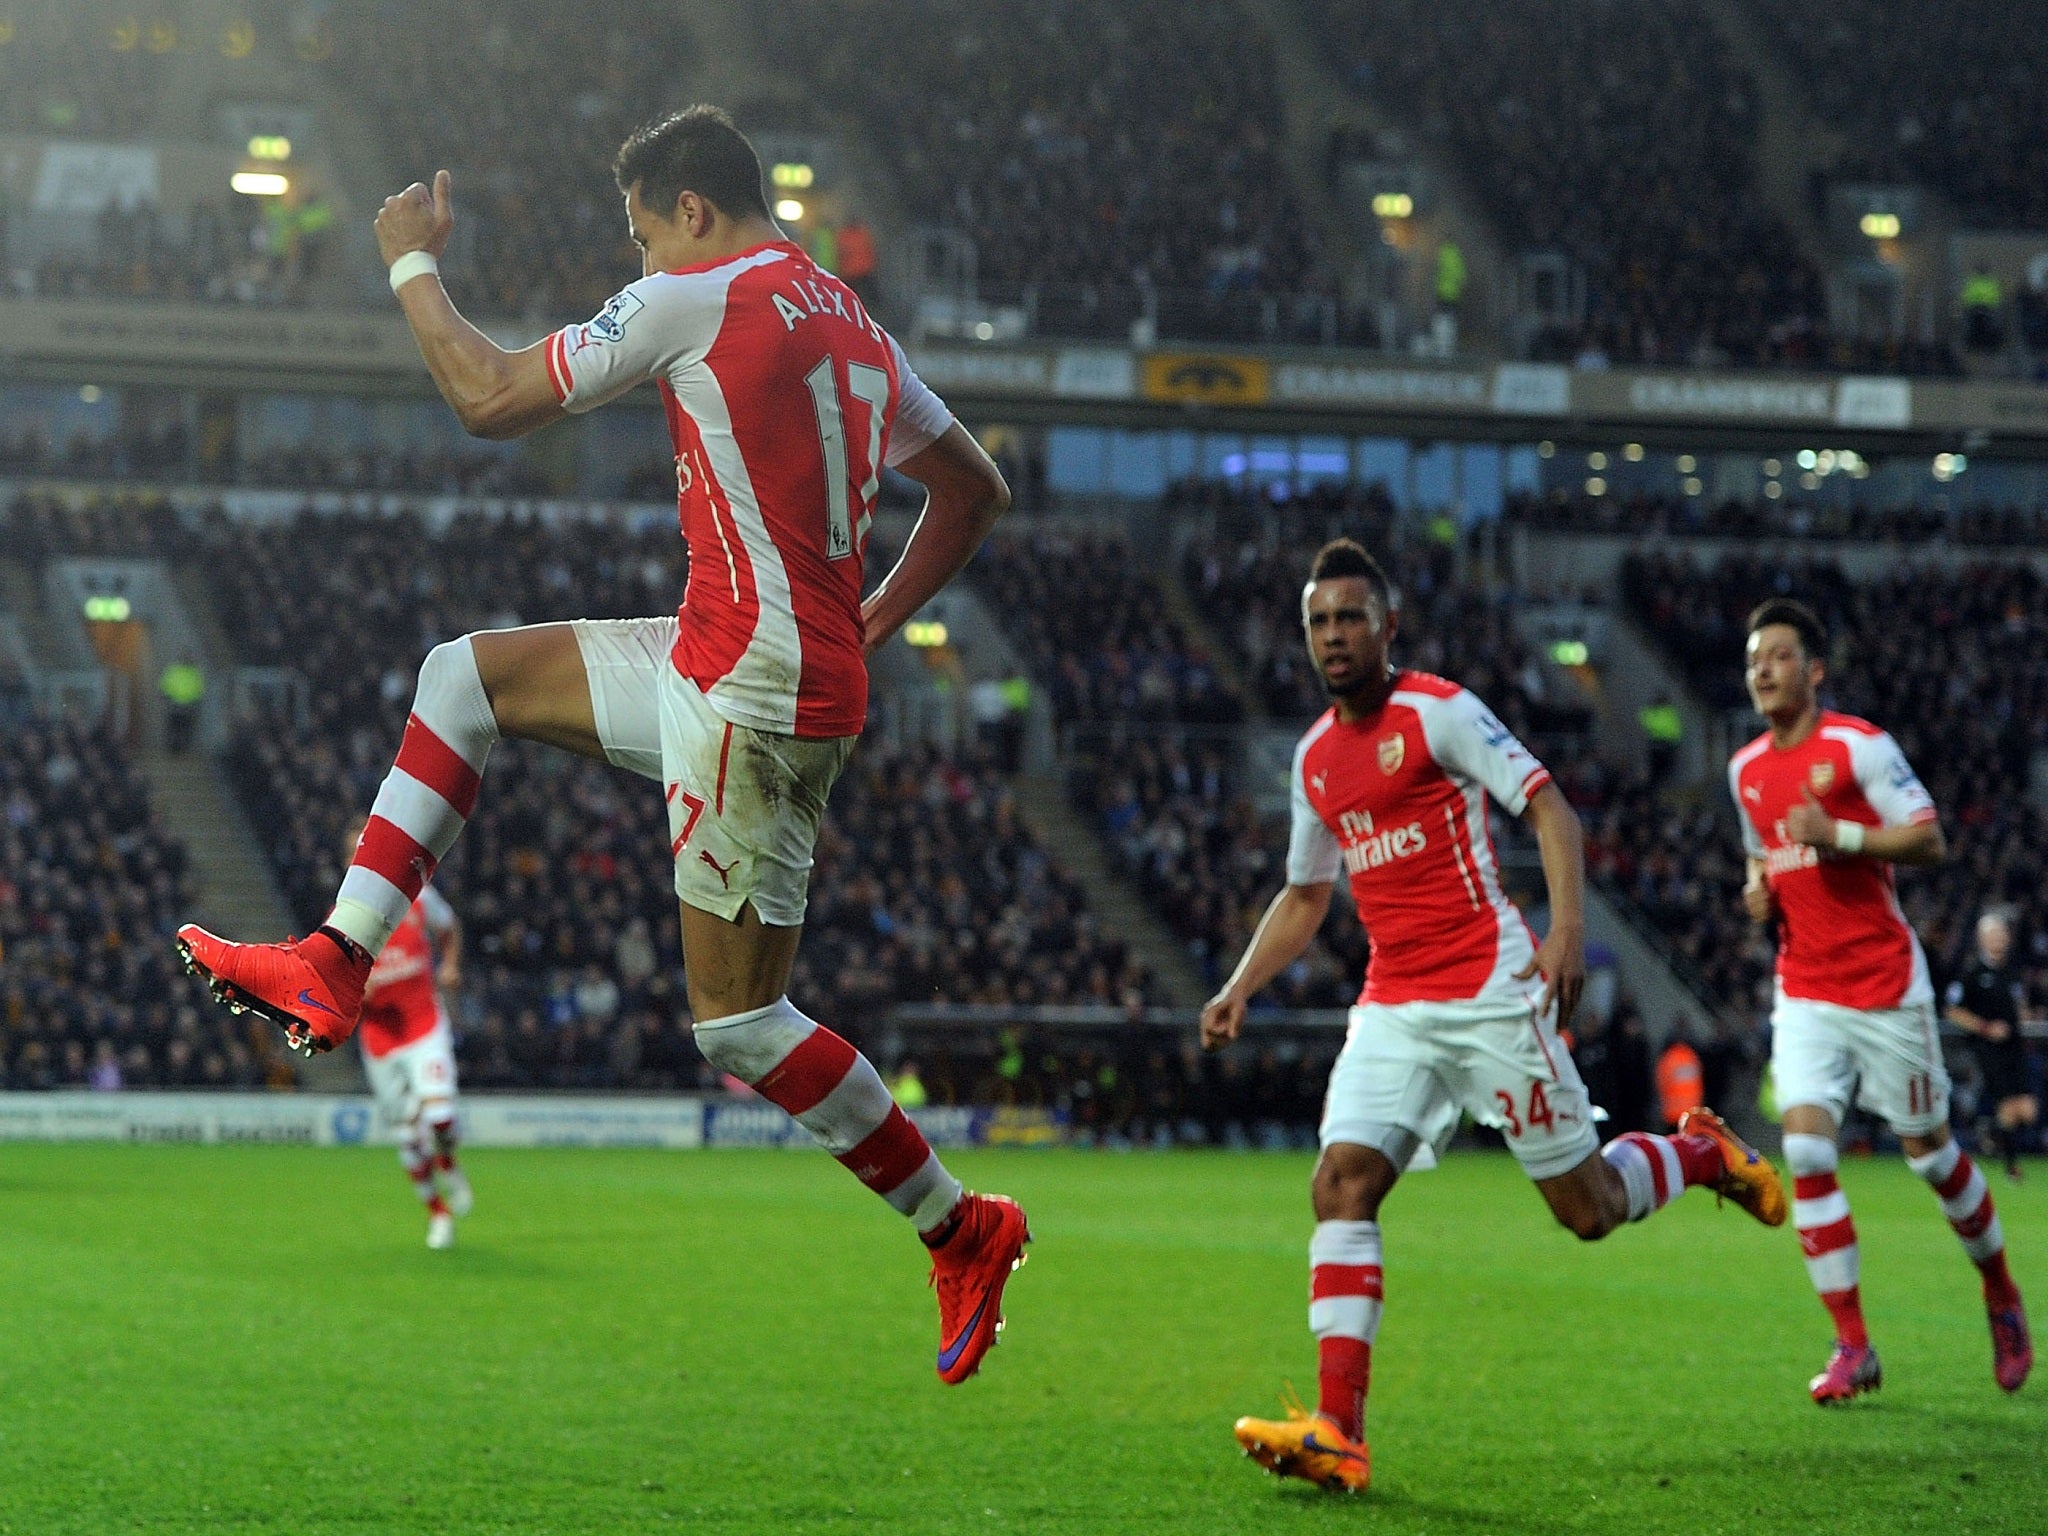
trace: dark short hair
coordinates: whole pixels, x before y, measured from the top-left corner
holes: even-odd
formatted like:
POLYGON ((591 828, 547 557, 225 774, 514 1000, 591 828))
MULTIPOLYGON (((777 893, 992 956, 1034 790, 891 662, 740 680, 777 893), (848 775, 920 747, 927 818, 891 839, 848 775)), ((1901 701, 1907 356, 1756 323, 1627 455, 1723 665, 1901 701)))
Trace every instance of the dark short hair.
POLYGON ((1803 603, 1787 598, 1772 598, 1758 605, 1749 615, 1746 633, 1752 635, 1766 626, 1785 625, 1796 630, 1806 659, 1826 661, 1828 652, 1828 637, 1826 627, 1813 610, 1803 603))
POLYGON ((1359 542, 1347 537, 1339 537, 1325 544, 1315 555, 1310 578, 1311 584, 1329 579, 1361 578, 1367 581, 1379 598, 1384 611, 1391 612, 1394 606, 1391 584, 1378 562, 1359 542))
POLYGON ((638 186, 641 203, 665 218, 671 217, 677 200, 685 191, 695 192, 732 218, 768 217, 760 160, 754 148, 725 110, 703 103, 653 119, 633 131, 623 143, 614 161, 615 178, 622 193, 638 186))

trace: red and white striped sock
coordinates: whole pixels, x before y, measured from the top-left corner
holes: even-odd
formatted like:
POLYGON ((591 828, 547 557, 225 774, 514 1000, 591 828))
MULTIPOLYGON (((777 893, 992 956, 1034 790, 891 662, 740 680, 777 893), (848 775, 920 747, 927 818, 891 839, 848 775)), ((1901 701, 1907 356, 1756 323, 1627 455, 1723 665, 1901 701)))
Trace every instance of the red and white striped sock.
POLYGON ((1325 1220, 1316 1224, 1310 1248, 1312 1274, 1309 1321, 1319 1344, 1320 1412, 1352 1440, 1362 1438, 1365 1405, 1370 1379, 1371 1352, 1383 1308, 1382 1244, 1377 1222, 1325 1220))
POLYGON ((1794 1177, 1794 1223, 1812 1283, 1833 1319, 1840 1342, 1867 1348, 1869 1340, 1860 1305, 1860 1253, 1850 1207, 1837 1179, 1838 1149, 1830 1138, 1804 1133, 1786 1133, 1783 1138, 1784 1155, 1794 1177))
POLYGON ((399 1159, 420 1200, 432 1210, 440 1198, 433 1183, 434 1160, 431 1148, 421 1140, 416 1139, 402 1142, 399 1147, 399 1159))
POLYGON ((790 1114, 847 1169, 926 1234, 942 1226, 964 1192, 890 1094, 875 1069, 849 1042, 803 1015, 784 997, 768 1007, 695 1024, 695 1039, 708 1060, 790 1114))
POLYGON ((1698 1185, 1713 1186, 1724 1175, 1725 1167, 1719 1145, 1709 1137, 1697 1135, 1668 1136, 1629 1131, 1602 1147, 1602 1156, 1620 1176, 1628 1196, 1628 1220, 1638 1222, 1666 1205, 1686 1188, 1698 1185))
POLYGON ((445 1173, 454 1170, 459 1139, 458 1125, 454 1115, 450 1113, 444 1118, 438 1118, 427 1122, 426 1129, 431 1140, 432 1166, 437 1171, 445 1173))
POLYGON ((1930 1154, 1907 1158, 1910 1167, 1937 1192, 1944 1215, 1982 1276, 1986 1301, 1996 1307, 2017 1304, 2018 1292, 2007 1265, 2002 1228, 1987 1182, 1973 1160, 1952 1140, 1930 1154))
POLYGON ((381 950, 464 827, 475 802, 487 757, 500 732, 480 677, 469 637, 434 646, 421 665, 415 698, 395 764, 382 783, 326 924, 375 957, 381 950))

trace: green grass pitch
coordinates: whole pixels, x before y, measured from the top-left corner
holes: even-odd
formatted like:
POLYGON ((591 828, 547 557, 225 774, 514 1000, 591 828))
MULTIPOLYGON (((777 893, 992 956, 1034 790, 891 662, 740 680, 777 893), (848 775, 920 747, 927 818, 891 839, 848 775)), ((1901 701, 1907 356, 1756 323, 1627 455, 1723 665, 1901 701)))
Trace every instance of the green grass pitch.
MULTIPOLYGON (((1994 1387, 1975 1279, 1928 1192, 1894 1161, 1851 1162, 1844 1174, 1863 1236, 1866 1304, 1888 1376, 1881 1395, 1825 1414, 1804 1399, 1828 1338, 1789 1231, 1769 1233, 1697 1191, 1648 1224, 1583 1247, 1553 1224, 1508 1159, 1474 1154, 1406 1181, 1386 1209, 1388 1294, 1370 1417, 1377 1481, 1354 1501, 1266 1478, 1235 1453, 1233 1417, 1272 1410, 1284 1378, 1313 1396, 1313 1350, 1305 1329, 1306 1157, 980 1153, 952 1159, 965 1178, 1024 1200, 1038 1239, 1009 1296, 1009 1339, 966 1387, 941 1388, 931 1370, 936 1328, 921 1252, 902 1223, 822 1156, 795 1153, 475 1152, 478 1206, 452 1253, 427 1252, 419 1212, 389 1153, 259 1147, 0 1146, 0 1532, 1089 1532, 1614 1532, 2039 1532, 2048 1528, 2048 1379, 2008 1401, 1994 1387)), ((2037 1182, 1997 1188, 2022 1285, 2048 1299, 2048 1194, 2037 1182)))

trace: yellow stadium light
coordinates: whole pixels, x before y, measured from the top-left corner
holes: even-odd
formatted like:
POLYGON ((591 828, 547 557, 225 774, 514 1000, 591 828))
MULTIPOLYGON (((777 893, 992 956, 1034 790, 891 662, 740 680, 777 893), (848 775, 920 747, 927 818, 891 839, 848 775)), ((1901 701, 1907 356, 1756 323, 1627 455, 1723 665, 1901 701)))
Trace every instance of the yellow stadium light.
POLYGON ((289 138, 279 135, 257 135, 248 140, 247 151, 251 158, 267 161, 280 162, 288 160, 292 154, 292 145, 289 138))
POLYGON ((220 43, 220 50, 223 56, 232 60, 248 58, 254 50, 255 32, 252 24, 245 20, 231 22, 223 31, 220 43))
POLYGON ((131 52, 139 45, 141 34, 140 24, 134 17, 128 17, 114 24, 109 33, 109 45, 114 51, 131 52))
POLYGON ((1691 474, 1697 469, 1697 461, 1693 455, 1688 454, 1677 457, 1676 468, 1682 474, 1691 474))
POLYGON ((815 178, 814 168, 807 164, 784 162, 775 164, 771 170, 771 181, 776 188, 803 190, 812 186, 815 178))
POLYGON ((779 220, 794 222, 802 220, 805 214, 805 208, 802 202, 793 198, 785 198, 777 201, 775 205, 775 215, 779 220))
POLYGON ((1584 666, 1588 661, 1590 653, 1587 642, 1576 639, 1565 639, 1554 642, 1550 649, 1551 659, 1559 665, 1570 667, 1584 666))
POLYGON ((178 45, 178 34, 175 25, 166 21, 151 22, 143 44, 151 54, 164 54, 173 51, 178 45))
POLYGON ((288 178, 280 174, 260 172, 237 172, 231 177, 230 186, 235 192, 253 196, 281 196, 289 190, 290 184, 288 178))
POLYGON ((1383 192, 1374 195, 1371 206, 1374 214, 1383 219, 1403 220, 1412 216, 1414 211, 1414 201, 1411 195, 1405 192, 1383 192))
POLYGON ((1588 454, 1587 462, 1589 469, 1596 471, 1604 471, 1608 465, 1608 458, 1604 452, 1595 451, 1588 454))
POLYGON ((1900 217, 1896 213, 1870 212, 1861 216, 1858 227, 1865 236, 1874 240, 1887 240, 1899 238, 1902 226, 1900 217))
POLYGON ((92 622, 126 622, 132 615, 132 605, 126 597, 116 596, 90 596, 83 603, 84 618, 92 622))
POLYGON ((1644 446, 1639 443, 1629 443, 1624 445, 1623 456, 1628 462, 1641 462, 1645 456, 1644 446))
POLYGON ((1597 497, 1605 495, 1607 491, 1607 482, 1598 475, 1587 479, 1585 483, 1585 491, 1588 496, 1597 497))
POLYGON ((939 621, 914 621, 904 626, 903 633, 906 642, 913 647, 921 649, 934 649, 945 646, 950 638, 946 624, 939 621))
POLYGON ((1698 477, 1687 477, 1682 484, 1682 489, 1687 496, 1699 496, 1703 490, 1703 483, 1698 477))

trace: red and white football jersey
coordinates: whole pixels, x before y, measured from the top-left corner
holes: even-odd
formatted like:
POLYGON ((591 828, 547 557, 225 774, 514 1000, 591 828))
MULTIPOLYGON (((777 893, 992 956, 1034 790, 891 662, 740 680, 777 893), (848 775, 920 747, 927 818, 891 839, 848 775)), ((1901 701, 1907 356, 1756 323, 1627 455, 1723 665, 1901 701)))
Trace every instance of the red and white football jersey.
POLYGON ((1738 807, 1746 852, 1762 861, 1779 913, 1778 982, 1784 995, 1859 1009, 1891 1009, 1933 999, 1925 954, 1897 902, 1892 864, 1883 860, 1819 850, 1787 839, 1784 818, 1808 788, 1831 817, 1871 826, 1908 826, 1937 820, 1937 808, 1892 737, 1867 721, 1833 711, 1822 711, 1815 732, 1798 746, 1778 751, 1766 732, 1735 753, 1729 763, 1730 789, 1738 807))
POLYGON ((864 552, 881 473, 938 440, 952 415, 911 371, 898 344, 869 316, 851 289, 815 265, 799 246, 778 240, 724 260, 643 277, 614 296, 591 322, 567 326, 548 339, 545 355, 557 398, 572 413, 589 410, 652 378, 660 388, 676 457, 681 530, 691 556, 674 661, 724 719, 760 730, 816 738, 859 734, 866 714, 867 681, 860 611, 864 552))
POLYGON ((1362 1004, 1523 999, 1527 986, 1511 978, 1535 953, 1531 931, 1501 888, 1487 824, 1487 795, 1518 816, 1551 775, 1473 693, 1446 679, 1404 669, 1388 701, 1368 719, 1346 723, 1333 707, 1308 731, 1297 748, 1292 775, 1292 827, 1287 869, 1289 884, 1327 883, 1346 871, 1361 920, 1372 941, 1362 1004))
POLYGON ((435 967, 434 936, 447 934, 455 924, 453 909, 432 887, 425 887, 376 960, 365 984, 358 1033, 365 1054, 378 1059, 429 1034, 434 1028, 442 1013, 434 979, 435 967))

